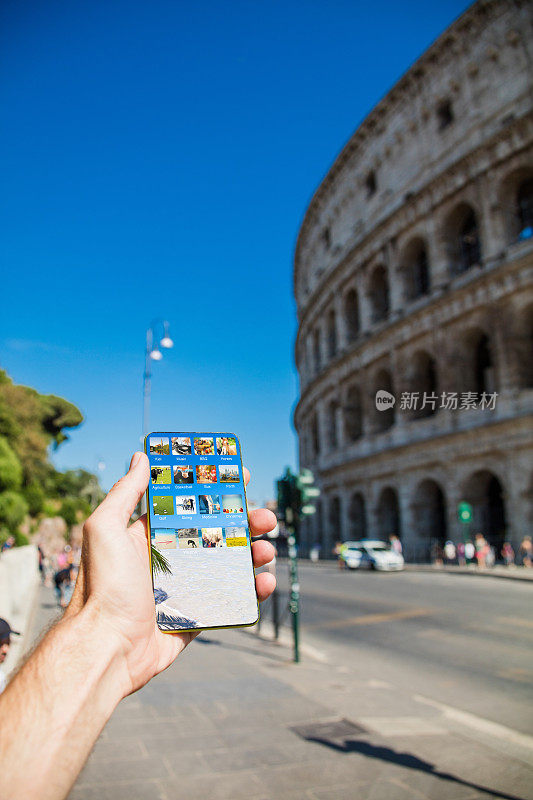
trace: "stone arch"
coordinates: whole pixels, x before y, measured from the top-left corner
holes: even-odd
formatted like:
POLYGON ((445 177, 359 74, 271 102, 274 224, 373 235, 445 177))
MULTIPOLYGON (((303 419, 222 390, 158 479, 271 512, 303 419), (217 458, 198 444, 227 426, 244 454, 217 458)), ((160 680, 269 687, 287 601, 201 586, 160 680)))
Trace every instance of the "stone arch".
POLYGON ((418 536, 424 540, 425 557, 429 557, 433 546, 437 542, 442 548, 447 538, 447 513, 445 493, 439 483, 432 479, 426 478, 419 483, 414 492, 411 507, 413 525, 418 536))
POLYGON ((478 217, 473 207, 465 202, 460 202, 448 216, 446 220, 444 233, 450 265, 450 270, 453 275, 461 274, 467 271, 472 267, 481 263, 481 241, 478 217))
POLYGON ((335 311, 333 308, 329 310, 327 317, 327 350, 328 358, 332 359, 336 356, 338 347, 337 328, 335 311))
MULTIPOLYGON (((329 539, 330 543, 342 541, 341 507, 340 496, 335 495, 330 498, 328 504, 328 517, 329 539)), ((330 556, 329 552, 323 555, 330 556)))
POLYGON ((358 291, 354 288, 349 289, 344 298, 344 315, 346 330, 346 334, 348 342, 353 342, 358 336, 360 332, 360 323, 359 300, 358 291))
POLYGON ((378 265, 372 270, 368 285, 368 294, 371 310, 371 319, 374 324, 384 320, 388 317, 390 308, 390 299, 389 282, 387 270, 384 265, 378 265))
POLYGON ((515 170, 505 177, 502 183, 500 191, 500 198, 507 241, 511 243, 533 238, 533 165, 526 165, 515 170))
POLYGON ((459 375, 459 391, 463 392, 468 391, 480 395, 484 392, 489 393, 496 391, 496 376, 492 342, 488 334, 481 327, 473 327, 465 332, 457 348, 459 375))
POLYGON ((361 390, 357 384, 353 384, 348 387, 346 394, 346 401, 343 409, 344 415, 344 428, 349 442, 354 442, 362 436, 363 432, 363 407, 361 390))
POLYGON ((401 539, 401 519, 398 492, 392 487, 384 487, 379 496, 376 508, 376 518, 378 538, 387 541, 391 535, 396 535, 401 539))
POLYGON ((430 294, 430 272, 427 245, 422 237, 417 236, 410 240, 403 250, 400 260, 400 269, 403 279, 404 295, 406 300, 409 302, 426 295, 430 294))
POLYGON ((354 491, 350 498, 348 511, 349 527, 349 539, 353 541, 357 541, 361 539, 367 538, 367 519, 366 504, 364 496, 360 491, 354 491))
POLYGON ((425 350, 417 350, 411 359, 410 372, 410 391, 418 395, 418 400, 417 407, 411 410, 411 418, 423 418, 433 415, 438 410, 438 380, 437 365, 435 360, 431 354, 425 350))
POLYGON ((514 341, 514 346, 516 362, 518 366, 518 387, 524 389, 533 387, 533 302, 522 310, 517 317, 516 322, 514 341))
POLYGON ((464 485, 462 498, 471 504, 473 508, 473 518, 470 530, 472 535, 482 533, 489 543, 495 547, 498 555, 506 538, 506 512, 504 487, 499 477, 489 470, 479 470, 470 475, 464 485))
POLYGON ((375 405, 375 398, 377 391, 383 390, 394 396, 394 387, 391 373, 388 369, 382 368, 377 372, 373 383, 372 402, 374 409, 373 422, 374 420, 373 428, 374 432, 382 432, 387 430, 394 425, 396 417, 396 403, 383 410, 377 409, 375 405))
POLYGON ((328 403, 327 414, 327 428, 328 448, 331 450, 336 450, 338 446, 337 419, 338 403, 334 398, 328 403))

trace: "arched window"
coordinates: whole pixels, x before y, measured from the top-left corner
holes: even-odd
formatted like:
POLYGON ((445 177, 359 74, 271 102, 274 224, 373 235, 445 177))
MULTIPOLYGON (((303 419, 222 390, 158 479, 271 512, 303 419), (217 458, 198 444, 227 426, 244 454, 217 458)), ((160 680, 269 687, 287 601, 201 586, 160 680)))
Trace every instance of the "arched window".
POLYGON ((347 438, 351 443, 360 438, 363 432, 363 419, 361 393, 359 387, 352 385, 348 390, 346 396, 346 404, 344 408, 344 421, 347 438))
POLYGON ((344 308, 347 337, 349 342, 353 342, 359 334, 360 330, 359 303, 358 292, 354 289, 350 289, 345 296, 344 308))
POLYGON ((426 246, 422 239, 418 238, 409 243, 404 252, 401 262, 401 268, 404 274, 405 290, 406 299, 410 301, 429 294, 430 290, 430 280, 429 265, 426 246))
POLYGON ((330 542, 343 541, 342 533, 341 510, 340 498, 334 495, 329 502, 329 526, 330 542))
POLYGON ((338 445, 337 424, 337 414, 338 404, 334 399, 329 403, 328 410, 328 441, 330 449, 333 450, 337 449, 338 445))
POLYGON ((334 358, 337 352, 337 338, 336 319, 335 312, 332 308, 328 314, 327 334, 328 356, 330 359, 334 358))
POLYGON ((533 178, 529 178, 521 183, 518 189, 516 202, 517 206, 518 236, 518 240, 524 240, 533 237, 533 178))
POLYGON ((385 487, 382 491, 379 497, 376 512, 378 533, 379 539, 386 540, 391 536, 395 535, 401 538, 401 522, 398 495, 396 489, 389 487, 385 487))
POLYGON ((437 369, 435 359, 426 351, 420 350, 415 353, 412 360, 411 370, 410 391, 416 393, 417 399, 416 407, 412 409, 411 418, 421 418, 433 415, 438 410, 438 392, 437 369))
POLYGON ((460 274, 466 272, 472 267, 481 263, 481 246, 478 223, 476 214, 472 207, 465 203, 460 203, 448 218, 445 233, 447 241, 450 260, 450 267, 453 274, 460 274))
MULTIPOLYGON (((393 426, 395 421, 395 404, 387 406, 384 410, 375 407, 374 416, 374 423, 373 427, 375 432, 383 432, 393 426)), ((379 390, 383 390, 389 394, 394 395, 393 384, 391 374, 388 369, 382 369, 377 374, 374 382, 373 401, 376 394, 379 390)))
POLYGON ((497 553, 499 553, 502 545, 506 538, 506 513, 504 489, 498 477, 488 470, 481 470, 470 476, 463 489, 462 497, 473 506, 473 521, 472 530, 481 532, 488 542, 495 547, 497 553))
POLYGON ((320 334, 320 330, 316 328, 313 334, 313 363, 315 375, 319 373, 321 365, 321 351, 320 334))
POLYGON ((493 365, 489 340, 486 335, 482 335, 477 344, 475 351, 475 390, 478 394, 487 393, 494 391, 493 365))
POLYGON ((366 506, 364 497, 361 492, 354 492, 350 498, 349 513, 349 520, 350 528, 349 535, 350 539, 355 541, 366 538, 367 534, 367 527, 366 506))
POLYGON ((516 333, 514 343, 515 356, 518 369, 518 384, 520 388, 529 388, 533 387, 533 303, 527 307, 517 316, 516 325, 516 333))
POLYGON ((415 491, 411 508, 414 528, 416 533, 424 540, 423 546, 425 558, 430 558, 432 546, 436 541, 442 547, 445 543, 447 535, 446 499, 443 491, 437 482, 431 479, 424 479, 418 485, 415 491))
POLYGON ((372 322, 375 323, 386 319, 389 313, 389 286, 387 272, 384 266, 377 266, 374 270, 371 276, 369 284, 369 296, 372 313, 372 322))
POLYGON ((476 327, 466 332, 458 344, 456 352, 457 356, 457 365, 460 373, 459 392, 465 391, 474 392, 479 395, 496 391, 496 384, 494 362, 491 343, 487 334, 480 328, 476 327))

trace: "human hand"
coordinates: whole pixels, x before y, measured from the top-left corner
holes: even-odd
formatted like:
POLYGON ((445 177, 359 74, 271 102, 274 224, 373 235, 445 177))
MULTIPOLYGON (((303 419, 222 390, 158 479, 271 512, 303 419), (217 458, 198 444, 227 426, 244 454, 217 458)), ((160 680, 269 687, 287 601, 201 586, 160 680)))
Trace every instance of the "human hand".
MULTIPOLYGON (((117 649, 122 666, 122 690, 124 696, 138 689, 154 676, 169 666, 199 632, 162 633, 156 625, 155 608, 149 562, 149 546, 146 516, 142 517, 128 527, 130 517, 147 488, 149 480, 149 463, 146 454, 139 452, 133 456, 128 473, 115 484, 104 500, 85 523, 81 564, 74 593, 65 615, 66 619, 86 610, 93 611, 98 622, 98 636, 111 636, 117 643, 117 649)), ((250 513, 251 536, 257 536, 272 530, 276 523, 275 515, 266 509, 257 509, 250 513)), ((271 561, 275 553, 273 546, 265 540, 251 543, 254 567, 260 567, 271 561)), ((276 586, 275 577, 267 572, 256 575, 256 590, 260 603, 268 598, 276 586)), ((245 469, 245 484, 250 481, 250 473, 245 469)))

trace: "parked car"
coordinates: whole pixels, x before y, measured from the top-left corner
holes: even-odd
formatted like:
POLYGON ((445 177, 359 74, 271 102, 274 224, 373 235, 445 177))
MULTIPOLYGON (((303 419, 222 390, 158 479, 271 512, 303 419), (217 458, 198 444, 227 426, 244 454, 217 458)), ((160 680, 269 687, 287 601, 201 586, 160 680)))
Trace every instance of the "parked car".
POLYGON ((377 540, 363 540, 355 542, 344 542, 341 555, 348 569, 370 569, 384 571, 396 571, 404 569, 405 563, 402 555, 393 551, 389 544, 385 542, 377 540))

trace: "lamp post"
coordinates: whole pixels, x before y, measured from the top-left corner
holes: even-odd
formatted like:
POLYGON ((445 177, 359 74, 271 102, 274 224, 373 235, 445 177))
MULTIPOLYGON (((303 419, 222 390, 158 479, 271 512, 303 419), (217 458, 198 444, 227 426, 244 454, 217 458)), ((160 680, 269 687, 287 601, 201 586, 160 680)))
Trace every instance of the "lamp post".
POLYGON ((167 320, 155 319, 151 324, 146 333, 145 365, 143 377, 143 438, 147 435, 148 431, 149 422, 151 387, 151 373, 152 361, 158 361, 162 360, 163 356, 161 349, 169 349, 173 347, 173 341, 169 335, 169 324, 167 320), (157 338, 155 333, 158 329, 164 332, 158 343, 154 344, 157 338))

